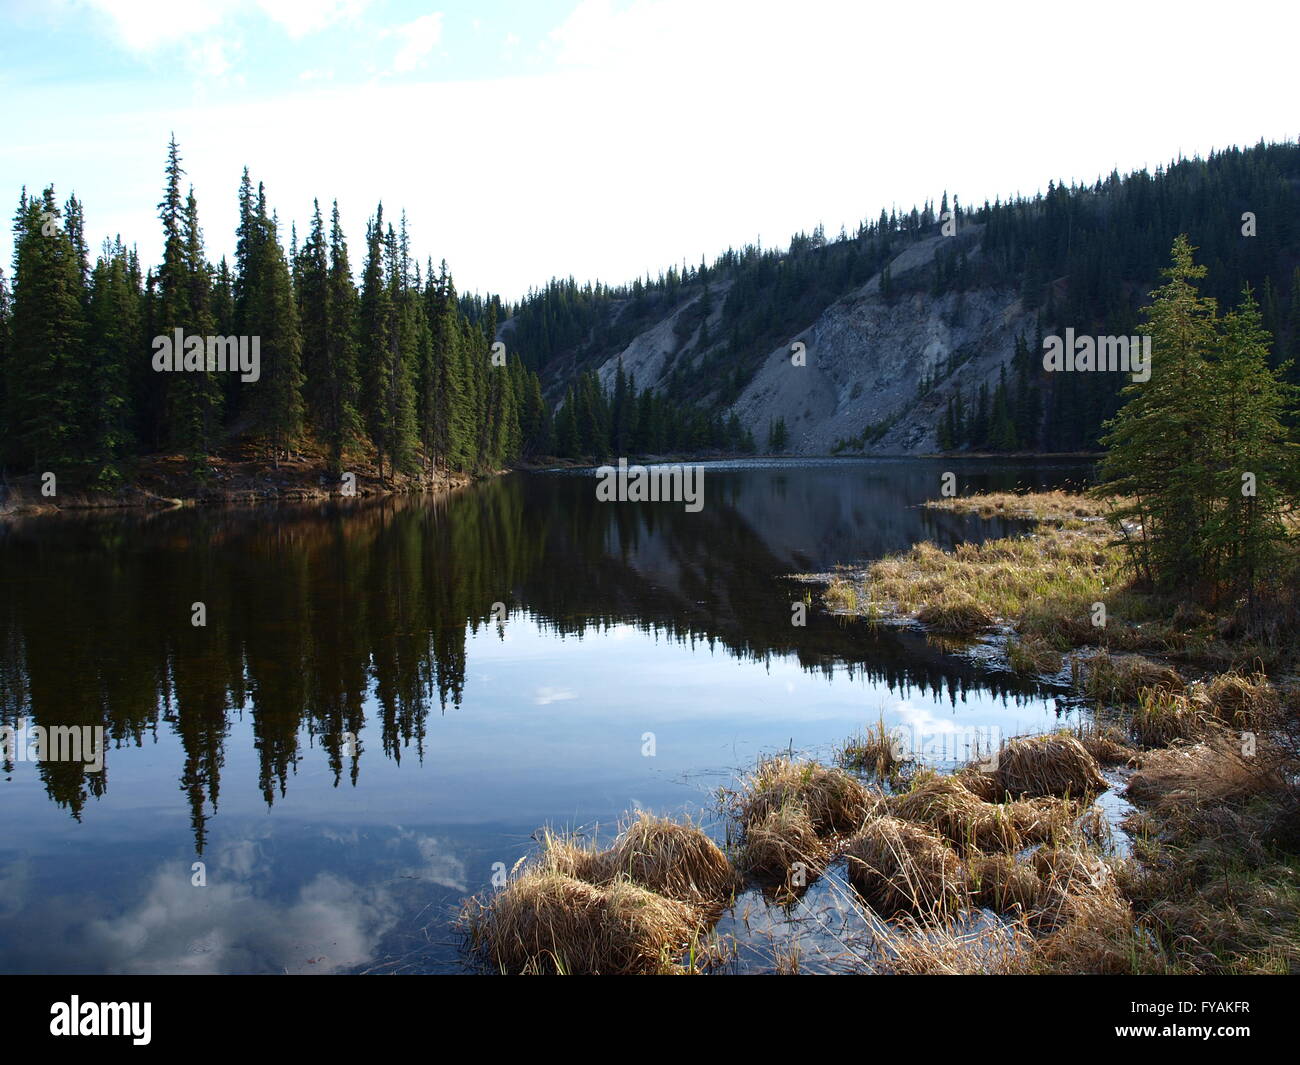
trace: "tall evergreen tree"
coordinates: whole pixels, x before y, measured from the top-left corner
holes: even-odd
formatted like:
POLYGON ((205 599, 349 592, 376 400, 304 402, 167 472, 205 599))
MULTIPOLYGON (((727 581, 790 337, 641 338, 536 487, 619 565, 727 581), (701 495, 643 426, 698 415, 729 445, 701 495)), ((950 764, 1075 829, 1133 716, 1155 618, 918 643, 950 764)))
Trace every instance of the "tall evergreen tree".
POLYGON ((1232 591, 1245 593, 1253 607, 1260 575, 1278 572, 1275 566, 1287 536, 1286 513, 1295 485, 1289 482, 1296 468, 1296 450, 1282 421, 1294 403, 1296 390, 1283 381, 1287 365, 1272 369, 1269 364, 1270 334, 1264 329, 1261 312, 1248 285, 1237 308, 1224 317, 1208 384, 1215 401, 1206 411, 1214 481, 1208 487, 1215 505, 1202 535, 1209 563, 1232 591))
POLYGON ((7 431, 12 437, 11 448, 20 463, 37 471, 76 476, 87 457, 83 429, 89 406, 85 352, 84 298, 78 249, 58 223, 61 216, 52 187, 47 187, 40 198, 28 198, 24 190, 15 222, 15 279, 6 389, 7 431))
POLYGON ((1215 301, 1199 294, 1196 283, 1205 277, 1206 267, 1194 264, 1192 246, 1184 234, 1174 240, 1171 265, 1162 271, 1167 281, 1155 290, 1145 314, 1152 347, 1151 376, 1147 382, 1132 382, 1123 389, 1129 400, 1109 424, 1104 442, 1109 449, 1100 469, 1109 490, 1130 501, 1117 512, 1118 519, 1136 524, 1128 526, 1127 541, 1137 573, 1153 585, 1198 584, 1204 573, 1201 532, 1209 515, 1205 485, 1213 478, 1206 413, 1213 404, 1208 361, 1216 345, 1215 301))
POLYGON ((254 220, 256 236, 250 251, 244 293, 246 301, 246 327, 250 336, 260 339, 260 377, 248 386, 254 433, 262 438, 275 465, 296 447, 304 426, 304 405, 302 397, 301 337, 289 266, 278 238, 276 220, 265 215, 265 197, 260 185, 257 212, 254 220))

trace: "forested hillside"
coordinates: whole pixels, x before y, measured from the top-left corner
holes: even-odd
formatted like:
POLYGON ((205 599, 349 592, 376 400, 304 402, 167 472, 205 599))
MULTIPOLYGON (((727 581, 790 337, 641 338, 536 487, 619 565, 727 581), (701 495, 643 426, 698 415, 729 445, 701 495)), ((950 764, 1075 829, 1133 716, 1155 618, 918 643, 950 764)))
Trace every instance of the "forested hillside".
POLYGON ((12 289, 0 273, 0 461, 11 474, 56 471, 73 482, 108 489, 128 480, 142 455, 179 454, 202 481, 215 454, 252 450, 272 466, 305 450, 332 476, 361 464, 385 479, 440 470, 480 473, 529 457, 770 450, 806 453, 1093 450, 1118 407, 1122 373, 1044 373, 1041 337, 1068 327, 1083 335, 1138 334, 1140 310, 1176 235, 1186 232, 1206 268, 1205 294, 1228 308, 1249 284, 1259 304, 1274 367, 1300 361, 1300 146, 1289 143, 1235 149, 1083 185, 1050 182, 1043 194, 967 207, 954 196, 865 219, 853 232, 797 234, 783 250, 750 246, 619 286, 553 280, 512 307, 495 297, 459 294, 445 263, 417 260, 403 212, 396 225, 379 204, 368 221, 364 249, 348 249, 337 204, 315 206, 303 236, 285 228, 245 169, 234 262, 208 260, 196 197, 172 142, 161 184, 162 263, 147 267, 120 237, 90 254, 84 206, 73 196, 60 205, 52 186, 18 199, 12 289), (152 360, 154 337, 258 337, 261 364, 256 379, 196 362, 185 372, 157 372, 152 360), (806 365, 792 366, 791 344, 806 348, 806 365))
MULTIPOLYGON (((1204 291, 1226 307, 1238 302, 1244 285, 1252 286, 1273 341, 1270 356, 1275 366, 1300 355, 1300 147, 1288 142, 1224 151, 1125 176, 1113 173, 1090 184, 1049 183, 1045 193, 969 207, 944 193, 938 205, 882 213, 831 239, 820 229, 795 236, 786 249, 730 248, 710 265, 682 266, 618 287, 555 280, 522 301, 501 332, 558 402, 581 373, 594 373, 612 396, 620 363, 639 388, 661 389, 670 408, 698 406, 696 425, 726 427, 735 415, 739 434, 805 451, 950 449, 1067 451, 1098 448, 1103 422, 1117 411, 1124 374, 1047 374, 1041 370, 1042 336, 1070 326, 1083 335, 1129 335, 1138 332, 1139 312, 1176 235, 1187 232, 1208 272, 1204 291), (791 342, 806 341, 811 373, 801 380, 787 373, 791 342)), ((709 434, 701 428, 694 442, 707 447, 709 434)))

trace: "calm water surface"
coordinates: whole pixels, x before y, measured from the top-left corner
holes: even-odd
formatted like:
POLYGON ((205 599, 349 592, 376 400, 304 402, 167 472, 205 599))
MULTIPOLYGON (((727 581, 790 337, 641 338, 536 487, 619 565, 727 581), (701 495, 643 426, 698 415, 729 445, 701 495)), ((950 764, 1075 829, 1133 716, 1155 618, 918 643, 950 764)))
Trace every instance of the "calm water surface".
POLYGON ((244 972, 465 971, 451 918, 462 897, 487 889, 496 862, 514 865, 540 824, 606 831, 631 808, 700 816, 721 837, 713 796, 763 754, 788 748, 825 756, 837 742, 882 718, 932 736, 959 728, 994 727, 1007 734, 1053 726, 1066 711, 1054 692, 996 671, 908 630, 844 622, 813 606, 804 627, 793 626, 791 606, 806 590, 788 575, 870 559, 926 539, 944 546, 1014 532, 1016 524, 925 511, 915 504, 937 494, 941 472, 955 470, 961 491, 1080 483, 1089 471, 1077 465, 869 460, 708 464, 701 512, 675 504, 597 503, 591 472, 514 474, 441 499, 28 519, 0 527, 0 724, 102 725, 109 737, 101 774, 75 762, 5 761, 0 779, 0 972, 244 972), (194 603, 205 606, 206 626, 192 625, 194 603), (194 886, 196 861, 205 864, 206 886, 194 886))

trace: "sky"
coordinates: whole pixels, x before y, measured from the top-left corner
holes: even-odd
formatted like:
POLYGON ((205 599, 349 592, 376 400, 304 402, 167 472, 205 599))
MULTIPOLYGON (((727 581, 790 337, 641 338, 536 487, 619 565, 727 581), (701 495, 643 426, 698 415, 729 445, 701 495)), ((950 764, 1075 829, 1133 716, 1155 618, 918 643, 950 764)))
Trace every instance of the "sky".
MULTIPOLYGON (((405 209, 416 254, 448 261, 460 289, 519 297, 554 276, 619 283, 750 243, 785 247, 791 234, 823 224, 829 237, 893 206, 903 209, 955 192, 964 204, 1046 189, 1049 180, 1086 181, 1220 148, 1298 136, 1294 63, 1300 6, 1290 2, 1178 3, 841 3, 828 0, 484 0, 474 3, 385 0, 0 0, 0 196, 54 184, 60 201, 71 191, 84 203, 91 246, 117 233, 151 264, 162 255, 158 210, 167 142, 173 132, 197 197, 210 259, 233 255, 238 183, 243 167, 264 184, 287 241, 291 221, 304 234, 314 199, 338 201, 358 269, 366 220, 381 200, 388 219, 405 209)), ((9 272, 13 242, 0 232, 0 260, 9 272)))

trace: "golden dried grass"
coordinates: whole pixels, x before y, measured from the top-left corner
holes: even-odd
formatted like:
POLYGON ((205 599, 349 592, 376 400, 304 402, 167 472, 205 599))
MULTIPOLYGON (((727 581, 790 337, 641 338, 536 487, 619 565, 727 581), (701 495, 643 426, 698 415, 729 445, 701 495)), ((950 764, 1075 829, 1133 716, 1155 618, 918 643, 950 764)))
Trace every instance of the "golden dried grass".
POLYGON ((850 882, 877 912, 886 917, 899 913, 935 915, 959 909, 965 897, 963 869, 953 848, 937 834, 926 828, 889 815, 871 817, 860 831, 846 844, 845 854, 850 882))

